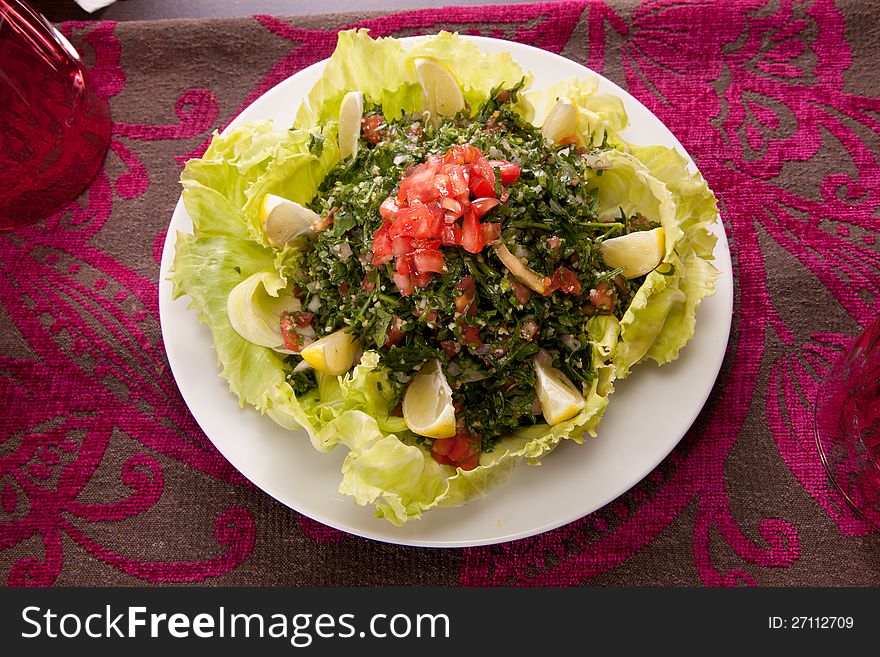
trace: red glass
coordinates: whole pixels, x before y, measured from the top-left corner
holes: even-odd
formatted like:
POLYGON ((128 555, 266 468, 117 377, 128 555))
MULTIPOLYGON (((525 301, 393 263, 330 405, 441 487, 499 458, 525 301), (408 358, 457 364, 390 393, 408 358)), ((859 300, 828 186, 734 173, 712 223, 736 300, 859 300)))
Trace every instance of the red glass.
POLYGON ((874 319, 833 367, 820 389, 816 405, 815 429, 820 455, 830 479, 858 516, 880 531, 880 317, 874 319))
POLYGON ((17 0, 0 0, 0 229, 11 229, 49 216, 76 198, 88 185, 102 166, 109 142, 110 118, 106 103, 97 96, 77 52, 38 12, 25 3, 17 0))

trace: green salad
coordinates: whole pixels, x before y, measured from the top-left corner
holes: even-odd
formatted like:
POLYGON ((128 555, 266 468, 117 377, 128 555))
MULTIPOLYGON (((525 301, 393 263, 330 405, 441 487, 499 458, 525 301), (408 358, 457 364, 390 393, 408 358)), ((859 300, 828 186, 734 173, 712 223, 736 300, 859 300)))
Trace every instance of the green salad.
POLYGON ((715 198, 703 179, 672 148, 630 145, 619 136, 629 123, 621 99, 598 90, 597 79, 570 79, 533 91, 532 77, 506 53, 485 53, 473 42, 445 32, 407 43, 354 30, 340 33, 337 48, 288 130, 261 121, 216 134, 203 158, 188 161, 181 178, 184 203, 193 223, 193 234, 178 232, 172 278, 175 297, 187 295, 212 333, 222 373, 243 405, 250 405, 290 430, 305 428, 316 450, 348 449, 339 490, 394 524, 403 524, 434 507, 459 505, 500 481, 521 459, 534 464, 565 439, 581 443, 585 434, 594 435, 615 383, 641 361, 671 362, 694 334, 696 307, 714 288, 718 272, 710 262, 716 238, 709 229, 718 219, 715 198))

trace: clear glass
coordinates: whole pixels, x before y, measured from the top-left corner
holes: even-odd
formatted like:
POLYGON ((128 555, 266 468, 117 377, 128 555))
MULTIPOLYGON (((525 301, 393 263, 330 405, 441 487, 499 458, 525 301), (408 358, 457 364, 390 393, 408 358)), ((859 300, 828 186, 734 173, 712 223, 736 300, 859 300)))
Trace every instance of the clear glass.
POLYGON ((816 405, 815 430, 820 455, 829 477, 856 514, 875 529, 880 530, 880 317, 876 317, 834 365, 820 388, 816 405))
POLYGON ((64 37, 33 8, 18 0, 0 0, 0 229, 10 229, 37 221, 54 213, 76 198, 89 184, 103 164, 109 143, 111 121, 106 103, 96 95, 88 74, 78 54, 64 37))

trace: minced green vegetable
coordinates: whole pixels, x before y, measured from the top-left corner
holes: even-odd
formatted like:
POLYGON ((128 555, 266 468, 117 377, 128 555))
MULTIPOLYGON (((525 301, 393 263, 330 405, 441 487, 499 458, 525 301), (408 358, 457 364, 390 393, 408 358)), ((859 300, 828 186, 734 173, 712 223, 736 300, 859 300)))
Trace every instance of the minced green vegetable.
MULTIPOLYGON (((435 131, 424 125, 419 115, 404 118, 362 135, 356 159, 340 163, 327 175, 310 207, 334 222, 308 243, 300 286, 305 307, 314 309, 314 327, 319 337, 344 327, 359 337, 365 350, 376 350, 390 374, 399 401, 410 378, 430 359, 439 358, 453 391, 453 397, 468 432, 482 437, 483 451, 490 451, 495 441, 519 427, 540 421, 531 357, 542 347, 573 382, 591 382, 590 344, 586 332, 586 320, 598 313, 612 313, 621 318, 642 279, 627 281, 604 265, 597 246, 603 239, 654 227, 638 216, 621 216, 618 222, 599 222, 597 193, 587 188, 584 170, 601 168, 603 147, 590 149, 547 144, 539 129, 526 122, 512 109, 517 88, 494 94, 478 116, 445 120, 435 131), (375 267, 370 262, 373 234, 382 224, 379 205, 395 193, 408 171, 432 155, 441 155, 457 144, 473 144, 489 159, 507 160, 521 165, 520 178, 505 190, 510 196, 482 219, 501 224, 503 242, 537 274, 550 277, 561 267, 574 272, 583 292, 580 296, 557 290, 548 296, 533 294, 521 303, 517 296, 517 282, 490 247, 474 255, 457 246, 443 247, 447 271, 404 298, 392 282, 393 263, 375 267), (476 312, 465 317, 454 311, 464 278, 471 277, 476 291, 476 312), (404 337, 395 346, 385 346, 389 329, 402 331, 404 337), (463 333, 469 326, 477 331, 482 345, 469 344, 463 333), (591 301, 590 289, 598 287, 607 294, 604 302, 591 301)), ((315 380, 293 373, 287 379, 299 395, 315 380)), ((366 113, 378 116, 378 107, 366 113)))

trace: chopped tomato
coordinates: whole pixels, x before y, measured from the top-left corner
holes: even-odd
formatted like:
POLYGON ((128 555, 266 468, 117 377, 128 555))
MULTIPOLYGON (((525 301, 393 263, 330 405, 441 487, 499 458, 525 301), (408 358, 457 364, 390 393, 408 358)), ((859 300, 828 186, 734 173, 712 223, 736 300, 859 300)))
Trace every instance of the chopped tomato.
POLYGON ((467 314, 471 315, 475 313, 476 309, 475 299, 476 297, 476 290, 473 277, 469 275, 465 275, 456 286, 456 290, 461 293, 455 299, 455 311, 456 315, 460 315, 467 314))
POLYGON ((386 331, 386 338, 383 347, 388 348, 399 344, 405 335, 401 328, 403 321, 399 316, 394 315, 388 328, 386 331))
POLYGON ((503 185, 511 185, 518 181, 521 174, 521 166, 515 163, 502 160, 490 160, 489 163, 492 167, 499 169, 499 176, 503 185))
POLYGON ((459 165, 448 165, 444 167, 444 171, 447 175, 449 180, 449 189, 455 197, 459 196, 468 192, 468 178, 464 168, 459 165))
POLYGON ((372 246, 373 253, 372 264, 377 266, 388 262, 393 258, 392 249, 392 240, 388 233, 388 228, 389 224, 384 224, 374 232, 372 246))
POLYGON ((461 342, 464 346, 471 346, 478 347, 484 345, 479 335, 479 328, 461 323, 460 322, 461 333, 462 331, 461 342))
POLYGON ((484 245, 480 225, 475 212, 470 209, 464 216, 462 224, 462 231, 461 244, 464 249, 471 253, 479 253, 482 249, 484 245))
POLYGON ((474 175, 472 175, 470 179, 469 188, 472 194, 476 197, 490 197, 495 198, 496 196, 494 185, 484 178, 474 175))
MULTIPOLYGON (((497 199, 495 167, 499 169, 502 180, 513 180, 519 176, 519 166, 500 160, 488 161, 479 149, 469 144, 454 145, 442 156, 431 155, 421 164, 407 168, 396 195, 385 199, 378 210, 384 224, 373 233, 372 264, 378 266, 394 260, 394 281, 403 296, 411 294, 414 288, 426 286, 435 274, 445 271, 445 260, 440 247, 461 246, 470 253, 478 253, 488 244, 496 242, 500 237, 500 223, 480 224, 480 219, 507 198, 507 191, 502 189, 501 199, 497 199)), ((371 126, 378 129, 383 124, 381 118, 369 117, 371 126)))
POLYGON ((609 311, 613 310, 616 296, 616 289, 606 281, 602 281, 590 290, 589 295, 590 302, 596 310, 609 311))
POLYGON ((581 284, 574 272, 564 267, 558 267, 551 278, 550 288, 553 290, 558 289, 565 293, 572 294, 578 297, 581 293, 581 284))
POLYGON ((290 351, 299 352, 301 349, 300 338, 296 331, 296 322, 292 313, 286 311, 281 313, 280 320, 280 326, 284 347, 290 351))
POLYGON ((443 254, 439 250, 419 249, 413 252, 412 257, 415 270, 420 273, 430 272, 441 273, 445 270, 445 262, 443 254))
POLYGON ((362 133, 363 137, 375 145, 382 140, 385 134, 385 130, 382 129, 384 125, 384 121, 382 116, 377 114, 363 118, 362 121, 362 133))
POLYGON ((492 244, 500 239, 501 227, 500 223, 485 223, 480 225, 483 240, 484 244, 492 244))
POLYGON ((443 351, 448 358, 451 358, 457 354, 460 350, 460 346, 455 342, 451 340, 445 340, 440 342, 440 346, 443 351))
POLYGON ((410 272, 410 278, 411 282, 414 287, 426 287, 430 281, 431 277, 431 273, 427 272, 423 273, 413 269, 410 272))
POLYGON ((387 197, 380 206, 379 210, 381 218, 391 220, 395 218, 400 209, 395 198, 393 197, 387 197))
POLYGON ((455 222, 449 225, 445 225, 441 230, 440 237, 441 244, 445 246, 457 245, 461 245, 461 229, 455 222))
POLYGON ((486 214, 501 203, 497 198, 491 197, 489 198, 477 198, 472 201, 471 204, 478 218, 482 218, 486 214))
POLYGON ((431 450, 432 457, 439 463, 461 468, 463 470, 471 470, 478 466, 481 449, 481 439, 479 435, 471 435, 464 432, 460 432, 450 438, 434 440, 431 450))
POLYGON ((408 296, 415 290, 409 276, 396 272, 391 275, 395 284, 402 296, 408 296))
POLYGON ((411 239, 407 237, 396 237, 392 240, 391 247, 391 251, 394 256, 402 256, 410 253, 412 249, 411 244, 411 239))
POLYGON ((452 438, 434 440, 431 451, 433 455, 437 455, 446 456, 454 445, 456 441, 453 436, 452 438))
POLYGON ((521 305, 526 303, 533 295, 533 291, 528 287, 511 278, 509 279, 514 291, 517 302, 521 305))
POLYGON ((300 327, 304 327, 309 326, 313 324, 314 316, 312 312, 307 312, 296 311, 294 314, 294 318, 296 325, 300 327))

